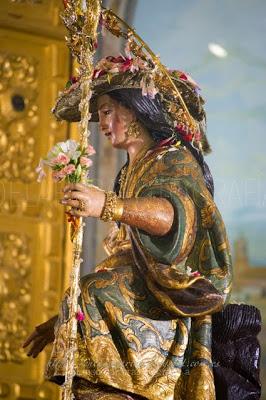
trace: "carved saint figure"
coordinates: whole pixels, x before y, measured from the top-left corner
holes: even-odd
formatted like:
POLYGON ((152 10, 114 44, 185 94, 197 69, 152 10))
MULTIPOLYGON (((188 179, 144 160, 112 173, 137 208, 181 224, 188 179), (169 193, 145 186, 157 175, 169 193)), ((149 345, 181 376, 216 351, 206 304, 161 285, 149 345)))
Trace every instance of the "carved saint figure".
MULTIPOLYGON (((204 102, 194 81, 187 75, 178 71, 171 71, 171 75, 198 130, 190 130, 179 99, 171 97, 166 89, 157 91, 153 81, 153 69, 138 58, 108 57, 99 62, 95 69, 91 103, 92 121, 99 121, 100 134, 104 135, 114 148, 126 151, 127 160, 115 179, 113 192, 106 192, 101 188, 79 184, 70 184, 65 187, 62 205, 70 207, 73 216, 92 217, 114 222, 114 226, 104 245, 109 256, 90 274, 81 279, 79 301, 81 318, 78 323, 78 349, 75 355, 76 376, 72 387, 76 399, 97 399, 202 400, 247 398, 249 393, 259 397, 258 361, 259 355, 256 335, 260 328, 259 312, 254 307, 241 305, 228 305, 232 281, 232 265, 229 245, 223 220, 214 201, 214 186, 212 176, 204 158, 210 149, 206 136, 204 102)), ((65 363, 66 324, 68 319, 68 292, 65 293, 59 316, 38 327, 25 344, 33 343, 29 355, 36 356, 48 342, 54 341, 52 354, 46 370, 47 378, 59 384, 64 383, 65 363)), ((55 107, 56 116, 69 121, 78 121, 80 117, 78 107, 80 96, 79 82, 75 82, 62 96, 55 107)))

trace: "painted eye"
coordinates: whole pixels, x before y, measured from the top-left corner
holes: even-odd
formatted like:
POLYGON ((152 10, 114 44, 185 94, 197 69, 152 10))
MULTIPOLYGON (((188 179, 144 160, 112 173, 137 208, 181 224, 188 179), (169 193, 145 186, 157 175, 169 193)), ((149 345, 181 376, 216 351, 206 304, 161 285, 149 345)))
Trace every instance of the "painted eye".
POLYGON ((102 112, 104 113, 102 114, 106 115, 110 115, 111 114, 111 110, 106 110, 102 112))

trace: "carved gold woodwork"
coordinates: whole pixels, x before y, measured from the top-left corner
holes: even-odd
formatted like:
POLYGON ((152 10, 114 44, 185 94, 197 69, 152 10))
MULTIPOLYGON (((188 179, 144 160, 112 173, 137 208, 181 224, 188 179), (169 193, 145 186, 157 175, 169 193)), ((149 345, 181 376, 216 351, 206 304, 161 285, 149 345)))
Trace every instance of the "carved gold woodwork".
POLYGON ((35 139, 32 134, 39 121, 38 107, 36 103, 37 99, 37 62, 32 58, 19 55, 0 53, 0 179, 6 178, 10 180, 19 179, 24 182, 32 182, 35 178, 33 160, 34 162, 35 139))
POLYGON ((29 237, 25 234, 20 234, 12 233, 0 233, 0 263, 1 267, 0 274, 0 295, 1 309, 0 332, 0 362, 7 362, 22 363, 26 357, 25 352, 21 349, 21 344, 25 339, 27 334, 29 323, 29 316, 31 296, 30 291, 30 279, 31 255, 29 241, 29 237))
POLYGON ((65 30, 60 20, 60 13, 63 8, 63 2, 60 0, 21 0, 17 1, 5 0, 0 0, 0 26, 6 28, 17 29, 35 34, 56 38, 63 40, 65 34, 65 30))
MULTIPOLYGON (((33 331, 34 327, 57 313, 64 287, 68 279, 71 261, 71 247, 66 232, 64 211, 58 201, 60 196, 61 187, 53 183, 50 177, 40 185, 36 181, 35 168, 39 161, 56 142, 66 140, 68 136, 68 124, 56 123, 50 112, 58 92, 63 87, 69 76, 69 53, 63 40, 51 39, 49 37, 23 33, 16 31, 0 29, 0 257, 0 398, 11 400, 60 399, 57 387, 44 381, 44 373, 48 350, 33 360, 28 358, 21 346, 26 337, 33 331)), ((43 14, 44 26, 48 17, 43 14)))

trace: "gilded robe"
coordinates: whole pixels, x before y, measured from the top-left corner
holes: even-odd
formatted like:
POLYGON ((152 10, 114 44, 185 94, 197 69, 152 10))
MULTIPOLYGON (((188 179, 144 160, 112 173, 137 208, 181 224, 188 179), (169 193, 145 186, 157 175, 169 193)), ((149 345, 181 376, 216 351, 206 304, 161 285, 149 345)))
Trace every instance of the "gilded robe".
MULTIPOLYGON (((206 188, 202 172, 198 164, 186 147, 177 145, 155 149, 136 161, 128 173, 122 192, 122 197, 164 197, 170 201, 175 211, 174 223, 169 233, 162 237, 156 237, 129 226, 121 225, 116 237, 112 238, 111 255, 96 268, 97 272, 86 276, 81 281, 80 305, 85 315, 84 321, 79 322, 78 347, 76 354, 76 371, 75 390, 77 398, 92 399, 123 398, 119 394, 101 395, 104 391, 120 390, 140 398, 155 400, 215 399, 211 351, 211 314, 220 310, 228 300, 232 279, 230 250, 223 221, 211 195, 206 188)), ((51 358, 47 367, 47 378, 62 384, 65 368, 65 339, 68 314, 66 293, 56 329, 56 338, 51 358)))

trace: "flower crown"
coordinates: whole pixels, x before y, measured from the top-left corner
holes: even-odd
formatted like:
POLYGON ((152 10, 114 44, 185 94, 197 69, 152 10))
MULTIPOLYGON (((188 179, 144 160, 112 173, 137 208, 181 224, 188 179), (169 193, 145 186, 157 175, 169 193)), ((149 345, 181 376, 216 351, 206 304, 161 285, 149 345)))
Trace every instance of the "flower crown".
MULTIPOLYGON (((153 99, 159 92, 164 107, 169 117, 169 124, 182 136, 185 141, 193 142, 197 147, 201 148, 201 134, 198 122, 193 119, 193 125, 179 102, 172 93, 171 87, 168 82, 164 80, 160 71, 151 59, 145 60, 138 56, 132 56, 127 48, 126 55, 112 56, 108 56, 100 60, 95 66, 93 74, 92 91, 92 97, 97 94, 98 87, 105 84, 106 91, 118 88, 141 88, 143 96, 147 96, 153 99)), ((184 89, 188 88, 193 103, 198 96, 199 86, 188 74, 182 71, 173 70, 168 72, 175 83, 184 89)), ((72 77, 67 84, 66 88, 61 97, 75 90, 79 87, 79 78, 72 77)), ((186 98, 188 104, 190 99, 186 98)))
MULTIPOLYGON (((117 57, 110 56, 102 59, 95 66, 92 76, 93 79, 90 96, 97 92, 97 86, 109 83, 109 87, 106 91, 111 91, 113 87, 120 87, 131 88, 138 87, 142 89, 142 94, 153 98, 158 93, 160 94, 164 108, 169 117, 168 118, 169 123, 185 140, 190 142, 205 153, 209 152, 210 148, 202 128, 205 121, 205 113, 202 106, 205 103, 199 94, 199 87, 193 79, 187 74, 181 71, 173 70, 169 70, 162 64, 160 60, 130 26, 113 12, 102 7, 100 22, 102 29, 107 29, 117 37, 123 37, 126 41, 125 56, 121 55, 117 57)), ((64 21, 72 35, 69 39, 68 44, 73 54, 78 55, 82 54, 82 38, 83 32, 80 27, 80 21, 73 19, 71 12, 71 8, 67 8, 64 17, 64 21)), ((72 78, 68 84, 66 90, 61 95, 55 109, 63 97, 76 90, 78 91, 79 85, 78 78, 72 78)), ((91 46, 97 47, 97 42, 91 42, 91 46)), ((68 102, 74 105, 74 99, 68 102)), ((66 107, 66 101, 63 101, 63 106, 66 107)), ((75 114, 73 121, 78 120, 75 114)), ((60 113, 54 113, 60 117, 60 113)))

